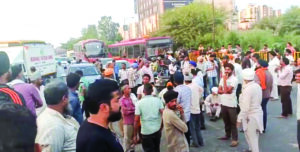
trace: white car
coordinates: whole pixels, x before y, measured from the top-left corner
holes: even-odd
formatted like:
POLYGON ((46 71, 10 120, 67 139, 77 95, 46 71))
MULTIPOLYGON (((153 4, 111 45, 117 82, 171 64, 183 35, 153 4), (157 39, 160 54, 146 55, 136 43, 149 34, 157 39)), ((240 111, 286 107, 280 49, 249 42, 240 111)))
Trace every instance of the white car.
POLYGON ((83 73, 83 77, 87 79, 90 82, 88 83, 93 83, 95 80, 100 79, 101 79, 101 77, 100 73, 97 69, 95 65, 90 63, 81 63, 79 64, 74 64, 70 65, 68 70, 68 74, 70 73, 74 73, 78 70, 81 70, 83 73))

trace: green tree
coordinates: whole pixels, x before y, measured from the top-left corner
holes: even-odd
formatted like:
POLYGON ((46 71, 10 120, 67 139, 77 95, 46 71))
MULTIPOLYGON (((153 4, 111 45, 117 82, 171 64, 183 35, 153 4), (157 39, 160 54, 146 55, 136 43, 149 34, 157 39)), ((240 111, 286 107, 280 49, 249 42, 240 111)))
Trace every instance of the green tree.
MULTIPOLYGON (((213 15, 213 10, 211 5, 206 3, 195 3, 186 6, 170 10, 165 12, 161 17, 160 24, 160 28, 155 35, 162 35, 171 36, 177 45, 187 47, 187 48, 194 47, 198 47, 199 43, 206 45, 212 45, 212 31, 213 31, 212 27, 214 19, 212 13, 213 15)), ((220 9, 215 9, 215 25, 216 33, 220 32, 224 30, 224 22, 226 18, 226 12, 222 12, 220 9)))
POLYGON ((101 40, 105 41, 107 44, 115 43, 115 42, 120 40, 120 36, 118 32, 119 24, 112 21, 112 18, 109 16, 102 16, 99 22, 98 23, 98 29, 99 35, 98 33, 100 40, 101 40))
POLYGON ((66 43, 62 43, 61 46, 63 49, 72 50, 73 50, 73 45, 81 40, 80 38, 70 38, 66 43))
POLYGON ((80 38, 85 39, 98 39, 98 32, 96 26, 97 25, 88 25, 88 27, 83 29, 82 30, 82 37, 80 38))

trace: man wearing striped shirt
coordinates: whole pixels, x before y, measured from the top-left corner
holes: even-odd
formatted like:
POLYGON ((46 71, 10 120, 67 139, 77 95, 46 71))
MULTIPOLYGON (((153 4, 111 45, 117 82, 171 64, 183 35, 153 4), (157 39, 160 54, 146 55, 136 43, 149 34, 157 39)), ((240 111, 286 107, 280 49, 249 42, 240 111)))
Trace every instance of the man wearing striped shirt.
POLYGON ((206 62, 206 71, 209 84, 209 92, 211 92, 212 87, 216 87, 217 85, 217 71, 218 65, 216 61, 214 59, 214 55, 211 54, 209 58, 209 61, 206 62))

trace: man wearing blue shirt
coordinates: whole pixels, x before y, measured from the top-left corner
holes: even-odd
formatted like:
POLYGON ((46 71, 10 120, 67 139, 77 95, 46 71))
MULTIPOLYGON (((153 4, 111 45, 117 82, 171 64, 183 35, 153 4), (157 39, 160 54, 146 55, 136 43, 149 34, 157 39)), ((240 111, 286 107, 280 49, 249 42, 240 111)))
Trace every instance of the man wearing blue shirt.
POLYGON ((80 77, 79 75, 74 73, 70 73, 67 77, 67 85, 69 89, 69 102, 72 108, 72 112, 71 114, 78 122, 80 125, 83 121, 83 116, 81 108, 79 99, 78 94, 76 91, 78 88, 80 83, 80 77))

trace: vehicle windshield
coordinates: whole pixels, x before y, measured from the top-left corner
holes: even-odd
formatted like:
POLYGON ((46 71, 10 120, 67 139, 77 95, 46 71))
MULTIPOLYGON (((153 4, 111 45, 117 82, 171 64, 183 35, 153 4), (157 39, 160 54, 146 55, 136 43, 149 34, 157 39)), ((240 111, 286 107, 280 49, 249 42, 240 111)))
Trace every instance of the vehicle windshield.
POLYGON ((90 42, 86 44, 85 43, 86 55, 89 57, 94 56, 98 56, 104 53, 103 43, 99 42, 90 42))
POLYGON ((74 73, 78 70, 81 70, 83 72, 83 76, 88 76, 99 75, 99 73, 95 66, 81 66, 79 67, 70 67, 69 72, 70 73, 74 73))
POLYGON ((148 58, 149 57, 161 55, 164 55, 169 49, 170 51, 170 46, 168 45, 166 46, 148 46, 147 51, 148 58))

